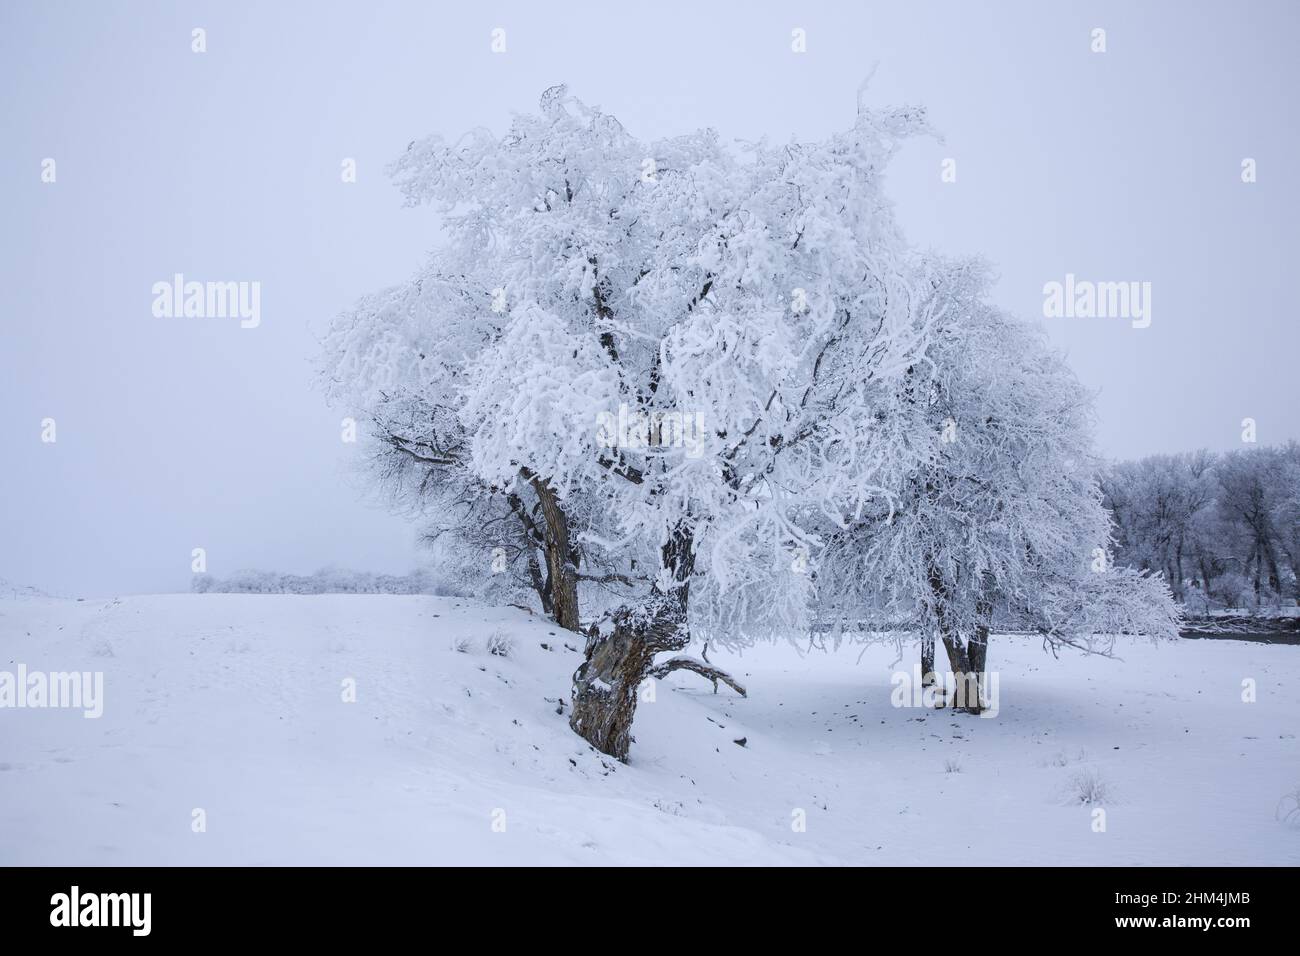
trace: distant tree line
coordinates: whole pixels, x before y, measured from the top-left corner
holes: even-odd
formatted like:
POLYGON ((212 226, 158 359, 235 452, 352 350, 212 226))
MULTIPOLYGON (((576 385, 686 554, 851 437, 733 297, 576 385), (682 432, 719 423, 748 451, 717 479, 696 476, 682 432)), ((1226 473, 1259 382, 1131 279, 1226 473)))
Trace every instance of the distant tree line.
POLYGON ((448 594, 447 590, 430 570, 418 570, 406 575, 377 574, 328 567, 307 576, 257 570, 240 570, 225 578, 219 578, 206 574, 195 575, 190 589, 196 593, 320 594, 448 594))
POLYGON ((1163 575, 1176 599, 1194 614, 1229 608, 1261 609, 1294 605, 1300 597, 1300 443, 1293 441, 1284 446, 1251 448, 1218 454, 1202 451, 1171 455, 1157 455, 1113 465, 1101 477, 1104 502, 1114 519, 1114 551, 1117 561, 1163 575))

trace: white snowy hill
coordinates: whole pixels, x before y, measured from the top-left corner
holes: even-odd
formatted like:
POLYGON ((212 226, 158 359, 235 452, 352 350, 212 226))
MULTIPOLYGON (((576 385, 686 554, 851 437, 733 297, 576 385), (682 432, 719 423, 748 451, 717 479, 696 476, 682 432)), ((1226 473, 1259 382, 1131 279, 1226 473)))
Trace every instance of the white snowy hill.
POLYGON ((913 664, 886 646, 802 656, 786 645, 718 661, 748 685, 747 700, 691 674, 674 674, 638 712, 632 762, 623 766, 590 750, 556 710, 580 657, 578 638, 519 611, 427 596, 155 595, 83 602, 27 597, 0 599, 0 679, 5 672, 103 671, 103 716, 90 720, 76 709, 0 708, 0 864, 928 864, 1300 864, 1300 825, 1281 820, 1300 785, 1300 697, 1294 693, 1300 648, 1211 640, 1122 647, 1123 662, 1074 656, 1055 661, 1033 640, 997 638, 989 657, 1000 678, 1000 713, 992 719, 892 706, 890 675, 913 664), (1105 815, 1106 832, 1094 832, 1094 807, 1079 801, 1089 782, 1105 815), (1242 702, 1242 680, 1254 679, 1258 700, 1242 702), (197 809, 207 829, 194 832, 197 809))

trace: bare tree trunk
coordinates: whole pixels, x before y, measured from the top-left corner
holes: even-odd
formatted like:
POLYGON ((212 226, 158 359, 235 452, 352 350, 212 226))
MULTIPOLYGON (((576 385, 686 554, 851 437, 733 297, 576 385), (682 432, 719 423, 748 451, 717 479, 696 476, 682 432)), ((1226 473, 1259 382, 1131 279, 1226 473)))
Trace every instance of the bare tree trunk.
POLYGON ((595 624, 589 631, 585 659, 574 675, 573 705, 570 717, 570 728, 600 751, 627 762, 631 742, 631 729, 641 685, 650 674, 655 655, 663 650, 680 650, 688 643, 682 623, 671 608, 661 607, 651 620, 639 620, 625 608, 614 615, 612 632, 602 635, 595 624))
POLYGON ((539 528, 523 499, 519 495, 512 492, 506 497, 509 507, 519 520, 521 542, 527 556, 526 565, 530 583, 537 594, 544 613, 553 620, 556 618, 552 596, 552 581, 548 565, 548 572, 544 577, 537 555, 538 548, 546 555, 546 532, 544 528, 539 528))
POLYGON ((1205 557, 1203 549, 1197 558, 1201 569, 1202 587, 1206 605, 1205 611, 1208 615, 1210 607, 1210 602, 1214 596, 1210 567, 1205 557))
POLYGON ((970 706, 969 699, 967 709, 974 713, 982 713, 986 680, 985 676, 989 635, 989 627, 982 623, 976 630, 968 644, 967 654, 969 667, 968 675, 973 679, 970 685, 974 692, 974 707, 970 706))
POLYGON ((1175 564, 1177 576, 1177 585, 1174 590, 1175 596, 1180 603, 1185 603, 1184 570, 1184 562, 1183 558, 1184 546, 1182 537, 1180 536, 1175 555, 1175 564))
POLYGON ((955 696, 951 706, 969 713, 977 714, 981 712, 981 682, 983 662, 987 646, 987 632, 979 644, 973 637, 969 646, 957 635, 943 633, 942 637, 955 681, 955 696), (971 653, 975 648, 980 660, 978 670, 971 653))
POLYGON ((690 644, 687 623, 689 580, 694 568, 693 539, 689 529, 678 526, 661 552, 663 567, 670 572, 674 585, 668 593, 656 590, 645 608, 621 608, 612 616, 610 629, 604 632, 595 624, 588 632, 585 659, 574 674, 573 703, 570 719, 572 729, 599 750, 626 763, 632 738, 631 729, 641 684, 653 673, 654 658, 659 652, 680 650, 690 644))
POLYGON ((529 479, 538 497, 545 522, 545 551, 553 618, 560 627, 579 632, 579 606, 578 601, 576 556, 571 546, 567 517, 550 484, 531 474, 529 479))
POLYGON ((971 670, 982 677, 986 665, 989 631, 988 627, 981 625, 968 643, 967 658, 971 670))
POLYGON ((990 593, 990 581, 986 577, 983 583, 984 589, 976 604, 977 624, 975 631, 968 642, 967 650, 968 672, 968 694, 973 692, 973 703, 968 695, 966 710, 972 713, 982 713, 985 697, 987 653, 990 633, 993 609, 990 593))
POLYGON ((935 683, 934 669, 935 665, 935 638, 933 630, 927 627, 923 629, 921 640, 921 661, 922 687, 928 687, 935 683))
MULTIPOLYGON (((929 584, 935 599, 935 616, 940 637, 945 647, 955 681, 955 697, 952 705, 957 708, 959 700, 963 711, 978 714, 982 709, 982 676, 987 654, 988 624, 982 624, 968 643, 954 630, 948 613, 949 591, 937 566, 931 561, 929 569, 929 584)), ((991 607, 986 600, 980 600, 978 607, 979 616, 984 621, 991 613, 991 607)))
POLYGON ((1275 596, 1281 596, 1281 577, 1274 548, 1271 542, 1266 542, 1264 546, 1265 555, 1268 563, 1268 578, 1269 586, 1272 590, 1275 596))
POLYGON ((1254 590, 1256 608, 1260 606, 1262 585, 1261 577, 1262 573, 1262 562, 1260 554, 1258 540, 1256 539, 1251 559, 1254 564, 1253 590, 1254 590))
POLYGON ((530 548, 527 560, 527 566, 530 582, 539 599, 545 614, 550 617, 554 617, 552 600, 548 582, 544 581, 539 563, 537 559, 535 549, 530 548))

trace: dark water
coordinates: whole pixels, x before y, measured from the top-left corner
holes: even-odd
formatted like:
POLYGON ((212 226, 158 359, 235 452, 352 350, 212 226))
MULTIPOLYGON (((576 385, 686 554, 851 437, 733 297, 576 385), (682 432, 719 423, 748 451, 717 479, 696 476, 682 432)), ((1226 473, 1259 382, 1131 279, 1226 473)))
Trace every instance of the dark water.
POLYGON ((1270 644, 1293 645, 1300 646, 1300 632, 1292 631, 1257 632, 1231 632, 1209 633, 1197 631, 1184 631, 1179 634, 1184 639, 1230 640, 1270 644))

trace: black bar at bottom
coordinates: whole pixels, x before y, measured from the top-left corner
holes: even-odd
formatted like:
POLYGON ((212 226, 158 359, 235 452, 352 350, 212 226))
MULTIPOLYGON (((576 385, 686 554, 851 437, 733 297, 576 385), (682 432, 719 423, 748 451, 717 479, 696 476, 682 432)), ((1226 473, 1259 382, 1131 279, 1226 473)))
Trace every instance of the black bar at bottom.
POLYGON ((520 931, 558 943, 573 932, 645 933, 647 940, 674 932, 674 922, 711 925, 728 944, 738 935, 770 934, 775 922, 813 921, 820 937, 839 923, 858 940, 883 934, 943 941, 968 932, 989 943, 988 933, 1050 933, 1069 940, 1101 936, 1184 939, 1191 934, 1226 943, 1257 930, 1286 935, 1293 931, 1295 869, 1274 868, 997 869, 955 866, 946 868, 740 873, 721 879, 715 871, 614 869, 592 880, 589 874, 537 870, 374 868, 0 868, 0 928, 6 943, 74 937, 80 945, 141 940, 211 943, 274 940, 373 941, 404 931, 434 931, 430 944, 452 943, 452 934, 477 926, 485 943, 499 932, 520 931))

